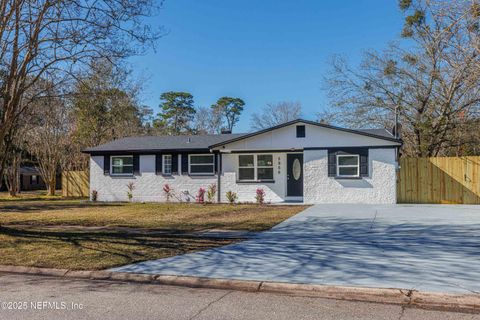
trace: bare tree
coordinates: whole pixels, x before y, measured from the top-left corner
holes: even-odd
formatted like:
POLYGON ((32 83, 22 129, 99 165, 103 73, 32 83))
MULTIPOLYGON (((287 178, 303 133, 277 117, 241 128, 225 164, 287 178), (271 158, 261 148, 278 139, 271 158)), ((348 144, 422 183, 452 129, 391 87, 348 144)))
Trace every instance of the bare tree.
POLYGON ((380 125, 392 128, 394 124, 394 115, 397 110, 401 122, 404 142, 404 154, 415 156, 434 156, 448 154, 470 140, 469 135, 459 135, 458 129, 478 118, 480 107, 480 83, 479 26, 480 8, 476 1, 459 0, 453 1, 427 0, 401 0, 400 7, 406 15, 402 37, 406 39, 407 45, 393 44, 382 52, 370 51, 365 54, 362 64, 357 68, 352 68, 342 59, 338 57, 334 58, 332 74, 326 80, 332 107, 337 116, 336 122, 352 127, 380 125))
MULTIPOLYGON (((37 100, 27 133, 26 140, 27 149, 31 155, 36 158, 39 172, 46 184, 48 195, 55 195, 56 183, 56 178, 57 174, 64 165, 69 153, 69 148, 70 144, 69 137, 70 126, 69 115, 69 111, 65 99, 58 96, 62 96, 55 93, 53 87, 55 85, 50 85, 49 95, 37 100)), ((49 82, 44 85, 49 86, 49 82)))
POLYGON ((16 130, 17 134, 10 138, 10 150, 5 160, 5 167, 3 179, 0 178, 0 186, 2 181, 4 182, 10 196, 15 197, 21 190, 20 176, 21 166, 26 157, 26 135, 28 131, 28 127, 30 122, 30 113, 23 113, 21 116, 17 124, 16 130))
POLYGON ((210 108, 200 107, 197 111, 193 120, 193 124, 194 130, 196 134, 211 134, 220 133, 222 128, 222 122, 223 122, 221 114, 214 109, 210 108))
POLYGON ((0 176, 2 176, 5 162, 10 150, 12 138, 16 133, 18 119, 37 97, 27 97, 26 92, 40 80, 54 76, 61 82, 67 80, 75 73, 93 59, 101 58, 118 59, 141 53, 161 35, 143 23, 143 17, 152 15, 155 0, 132 0, 128 1, 106 0, 91 1, 87 0, 72 1, 40 0, 36 1, 24 0, 0 0, 0 67, 2 74, 0 86, 2 90, 0 94, 0 176))
POLYGON ((283 102, 267 104, 260 113, 253 113, 251 120, 251 128, 254 130, 260 130, 266 128, 272 127, 286 122, 300 118, 302 113, 302 108, 300 102, 282 101, 283 102))
POLYGON ((14 146, 10 153, 11 156, 7 159, 5 168, 4 173, 4 178, 5 184, 10 196, 15 198, 20 191, 20 171, 22 158, 22 154, 21 150, 14 146))

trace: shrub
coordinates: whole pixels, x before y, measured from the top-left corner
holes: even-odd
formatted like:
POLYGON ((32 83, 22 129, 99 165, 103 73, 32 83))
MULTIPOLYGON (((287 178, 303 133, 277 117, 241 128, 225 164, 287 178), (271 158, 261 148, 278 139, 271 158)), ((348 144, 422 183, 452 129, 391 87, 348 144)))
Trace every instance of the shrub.
POLYGON ((132 201, 133 197, 133 191, 135 188, 134 184, 133 182, 129 182, 127 185, 127 189, 128 188, 127 194, 129 201, 132 201))
POLYGON ((238 198, 237 193, 236 193, 232 191, 228 191, 226 194, 226 197, 228 201, 230 204, 234 204, 237 200, 238 198))
POLYGON ((204 198, 206 190, 204 188, 200 187, 196 196, 196 202, 199 203, 204 203, 204 198))
POLYGON ((261 204, 260 205, 264 204, 265 198, 265 191, 263 189, 259 188, 256 191, 256 195, 255 197, 257 204, 261 204))
POLYGON ((98 191, 96 190, 92 190, 91 197, 91 201, 96 202, 98 198, 98 191))
POLYGON ((168 203, 173 195, 173 189, 168 185, 170 184, 166 184, 163 187, 163 191, 164 191, 166 198, 166 200, 168 203))
POLYGON ((217 190, 216 184, 212 184, 208 186, 207 195, 207 201, 210 203, 214 202, 215 197, 217 190))

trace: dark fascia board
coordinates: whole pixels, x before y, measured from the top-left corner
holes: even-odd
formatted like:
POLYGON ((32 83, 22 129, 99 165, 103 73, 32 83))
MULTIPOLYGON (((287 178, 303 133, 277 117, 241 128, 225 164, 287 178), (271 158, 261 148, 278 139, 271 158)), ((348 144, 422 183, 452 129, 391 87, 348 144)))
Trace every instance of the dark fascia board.
POLYGON ((391 138, 360 131, 358 130, 350 129, 329 125, 307 120, 300 119, 296 119, 279 125, 258 131, 236 138, 235 138, 212 145, 208 148, 213 148, 228 144, 234 142, 242 140, 265 133, 288 126, 294 124, 299 123, 303 123, 307 124, 335 130, 371 137, 388 141, 396 142, 397 143, 402 144, 402 140, 394 137, 391 138))
MULTIPOLYGON (((353 146, 349 146, 341 147, 336 146, 334 147, 306 147, 302 149, 286 149, 246 150, 233 150, 227 153, 221 152, 221 150, 199 149, 162 149, 126 150, 122 151, 117 150, 109 151, 93 151, 83 150, 82 153, 89 154, 93 156, 98 155, 122 155, 131 154, 152 155, 157 154, 180 153, 186 152, 187 153, 211 153, 215 154, 219 153, 224 154, 257 153, 280 153, 299 152, 311 150, 324 150, 340 148, 350 148, 353 146)), ((398 148, 401 146, 391 145, 382 145, 378 146, 356 146, 353 148, 385 149, 388 148, 398 148)))
POLYGON ((305 149, 268 149, 262 150, 256 149, 254 150, 232 150, 232 151, 227 153, 227 152, 224 153, 220 152, 223 154, 240 154, 244 153, 248 154, 253 153, 251 154, 260 153, 286 153, 301 152, 305 149))
POLYGON ((210 149, 205 149, 150 149, 128 150, 116 150, 108 151, 104 150, 100 151, 89 151, 88 149, 82 150, 82 153, 93 155, 110 155, 133 154, 137 154, 148 155, 164 153, 164 154, 173 153, 180 153, 184 152, 193 153, 212 153, 210 149))
POLYGON ((337 146, 329 147, 306 147, 302 149, 269 149, 261 150, 257 149, 243 150, 234 150, 227 152, 221 152, 221 150, 214 150, 213 152, 217 152, 220 151, 221 154, 244 154, 267 153, 297 153, 305 151, 323 150, 344 149, 356 148, 371 149, 395 149, 401 147, 396 145, 378 145, 376 146, 347 146, 341 147, 337 146))
POLYGON ((347 146, 341 147, 337 146, 331 147, 306 147, 303 149, 307 151, 310 150, 327 150, 340 149, 359 148, 378 149, 395 149, 401 147, 398 145, 379 145, 375 146, 347 146))

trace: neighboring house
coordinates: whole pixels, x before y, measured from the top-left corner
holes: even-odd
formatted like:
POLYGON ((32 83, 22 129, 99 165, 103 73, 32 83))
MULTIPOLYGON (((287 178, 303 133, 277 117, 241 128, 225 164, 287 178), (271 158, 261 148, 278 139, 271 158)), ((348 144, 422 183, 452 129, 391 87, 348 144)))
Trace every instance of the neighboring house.
MULTIPOLYGON (((21 166, 19 172, 20 191, 42 190, 46 188, 45 184, 37 168, 30 166, 21 166)), ((0 191, 7 191, 7 187, 4 180, 0 187, 0 191)))
POLYGON ((37 190, 46 189, 46 186, 37 168, 33 167, 23 166, 20 169, 20 190, 23 191, 37 190))
POLYGON ((306 203, 396 203, 396 182, 397 152, 402 142, 384 129, 351 130, 304 120, 296 120, 271 128, 248 134, 229 134, 186 136, 151 136, 123 138, 83 151, 90 154, 90 191, 97 190, 99 201, 110 201, 127 200, 127 183, 134 182, 133 201, 166 201, 163 186, 168 183, 181 201, 194 201, 199 188, 214 184, 218 186, 217 201, 226 202, 226 191, 237 192, 239 202, 255 202, 256 188, 263 188, 266 193, 266 202, 300 201, 306 203))
MULTIPOLYGON (((19 175, 20 183, 20 191, 44 190, 46 189, 46 185, 43 179, 40 174, 39 170, 35 166, 21 165, 19 175)), ((61 189, 61 174, 57 175, 56 186, 57 189, 61 189)), ((4 182, 0 187, 0 191, 6 191, 7 188, 4 182)))

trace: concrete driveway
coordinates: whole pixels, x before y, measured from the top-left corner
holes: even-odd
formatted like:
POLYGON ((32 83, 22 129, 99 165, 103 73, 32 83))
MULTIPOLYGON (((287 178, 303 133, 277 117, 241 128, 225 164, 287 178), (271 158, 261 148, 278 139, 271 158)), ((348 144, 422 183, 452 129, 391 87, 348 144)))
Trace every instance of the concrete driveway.
POLYGON ((113 269, 115 271, 222 278, 355 286, 402 288, 429 291, 480 293, 480 206, 440 205, 316 205, 276 226, 271 230, 260 234, 249 240, 220 248, 163 259, 135 264, 113 269))

